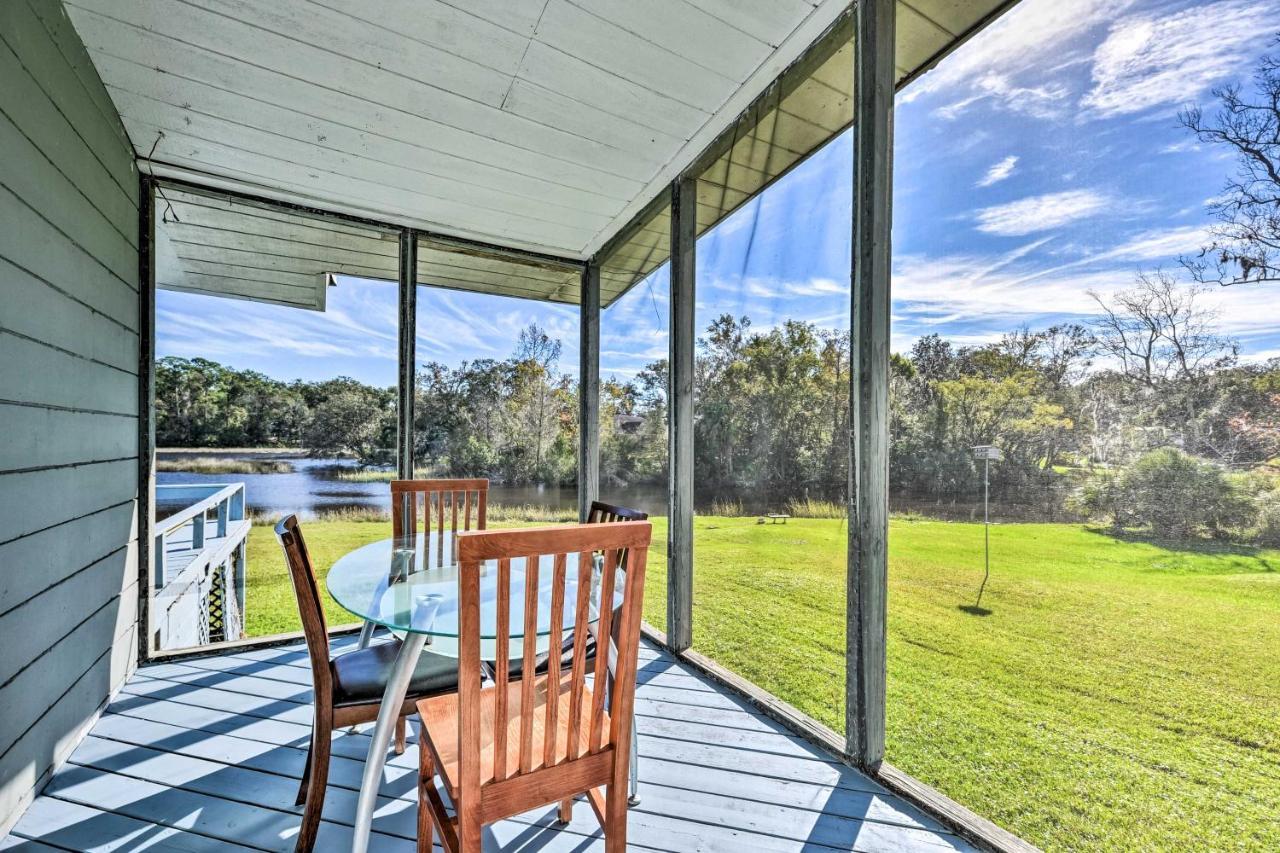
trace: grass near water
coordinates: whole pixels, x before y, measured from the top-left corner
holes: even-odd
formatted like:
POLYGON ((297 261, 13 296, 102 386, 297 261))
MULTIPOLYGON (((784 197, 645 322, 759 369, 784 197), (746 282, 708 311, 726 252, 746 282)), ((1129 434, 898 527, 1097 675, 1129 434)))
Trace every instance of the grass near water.
MULTIPOLYGON (((890 539, 888 761, 1048 850, 1139 849, 1280 849, 1280 551, 1219 546, 1173 547, 1114 538, 1076 525, 1020 524, 992 528, 992 575, 979 610, 971 608, 982 574, 982 525, 894 519, 890 539)), ((695 647, 836 729, 843 729, 845 524, 842 520, 793 518, 785 525, 759 525, 751 518, 698 516, 695 529, 695 647)), ((296 605, 271 527, 254 527, 249 544, 248 628, 257 635, 296 629, 296 605)), ((303 523, 309 547, 322 574, 344 552, 391 534, 386 521, 335 520, 303 523)), ((665 519, 657 518, 647 586, 646 618, 660 628, 665 622, 665 519)), ((330 601, 326 614, 332 626, 352 619, 330 601)))

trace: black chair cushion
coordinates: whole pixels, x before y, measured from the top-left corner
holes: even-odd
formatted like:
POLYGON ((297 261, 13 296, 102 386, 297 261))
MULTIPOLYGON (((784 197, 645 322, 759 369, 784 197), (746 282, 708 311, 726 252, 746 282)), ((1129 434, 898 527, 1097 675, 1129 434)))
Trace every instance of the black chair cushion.
MULTIPOLYGON (((358 705, 381 700, 401 645, 399 641, 393 641, 346 653, 332 659, 330 665, 334 681, 334 702, 336 706, 358 705)), ((457 659, 423 650, 408 689, 407 698, 411 700, 457 690, 457 659)))

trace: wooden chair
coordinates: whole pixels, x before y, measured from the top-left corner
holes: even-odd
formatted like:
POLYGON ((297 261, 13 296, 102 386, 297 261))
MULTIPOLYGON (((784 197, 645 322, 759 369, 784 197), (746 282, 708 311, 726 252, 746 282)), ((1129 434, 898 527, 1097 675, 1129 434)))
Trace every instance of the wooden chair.
POLYGON ((626 521, 648 521, 649 515, 642 511, 598 501, 591 502, 586 524, 626 521))
POLYGON ((454 534, 458 534, 460 515, 463 531, 475 529, 484 530, 486 526, 488 479, 471 479, 395 480, 391 482, 393 535, 397 539, 417 532, 419 519, 423 520, 425 532, 432 533, 434 516, 434 532, 442 538, 446 525, 446 514, 448 519, 448 529, 454 534), (473 526, 473 508, 476 520, 473 526))
MULTIPOLYGON (((652 526, 646 521, 460 533, 459 692, 419 701, 421 721, 418 850, 431 851, 436 829, 449 853, 479 853, 482 826, 545 804, 558 803, 560 820, 569 821, 574 797, 585 792, 604 830, 606 851, 621 853, 626 845, 627 784, 644 577, 652 526), (481 688, 480 575, 482 562, 493 560, 497 566, 496 624, 507 624, 510 612, 512 560, 524 560, 523 672, 533 677, 511 678, 505 667, 496 667, 494 684, 481 688), (594 554, 603 553, 599 601, 613 600, 617 575, 624 577, 619 620, 617 665, 609 711, 605 705, 606 655, 598 655, 588 667, 587 646, 594 554), (536 672, 537 577, 550 571, 549 648, 560 648, 565 607, 572 607, 573 654, 567 672, 558 656, 552 656, 547 673, 536 672), (456 812, 451 818, 434 780, 437 771, 456 812), (576 601, 565 602, 568 572, 576 572, 576 601), (616 571, 623 552, 629 564, 625 573, 616 571), (588 671, 592 674, 597 691, 587 685, 588 671)), ((614 609, 605 607, 599 615, 599 635, 613 635, 614 609)), ((500 630, 495 641, 498 659, 507 658, 511 640, 500 630)))
MULTIPOLYGON (((274 528, 285 555, 298 604, 311 665, 313 681, 314 713, 312 736, 296 804, 305 803, 302 824, 296 844, 297 851, 310 851, 314 844, 322 812, 334 729, 376 720, 387 681, 399 649, 399 641, 387 643, 331 657, 325 616, 315 575, 297 517, 290 514, 274 528)), ((457 661, 443 656, 423 654, 413 675, 396 729, 396 752, 404 752, 405 717, 416 712, 415 701, 424 697, 457 690, 457 661)))
MULTIPOLYGON (((435 519, 435 532, 442 542, 448 514, 450 532, 457 534, 460 515, 464 531, 473 529, 473 516, 475 529, 486 529, 488 479, 475 479, 392 480, 391 485, 393 538, 398 543, 417 534, 419 520, 423 520, 425 533, 431 535, 435 519)), ((358 648, 368 648, 376 628, 372 622, 364 622, 358 641, 358 648)), ((443 565, 445 549, 440 547, 436 549, 437 565, 443 565)))

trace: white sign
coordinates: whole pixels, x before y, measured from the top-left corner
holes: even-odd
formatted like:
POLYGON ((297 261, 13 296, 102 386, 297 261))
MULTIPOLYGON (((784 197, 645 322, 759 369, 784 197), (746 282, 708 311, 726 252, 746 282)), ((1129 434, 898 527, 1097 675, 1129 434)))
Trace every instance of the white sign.
POLYGON ((1003 461, 1003 452, 997 447, 989 445, 980 445, 973 448, 974 455, 975 459, 982 460, 999 461, 1003 461))

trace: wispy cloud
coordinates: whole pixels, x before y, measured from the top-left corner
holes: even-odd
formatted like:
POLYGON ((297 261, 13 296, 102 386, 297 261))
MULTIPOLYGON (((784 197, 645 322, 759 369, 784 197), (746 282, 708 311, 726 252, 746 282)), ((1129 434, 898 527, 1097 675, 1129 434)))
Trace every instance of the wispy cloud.
POLYGON ((1015 155, 1009 155, 991 166, 980 180, 976 182, 975 187, 988 187, 1006 179, 1014 172, 1019 158, 1015 155))
POLYGON ((976 216, 978 231, 1003 236, 1019 236, 1050 230, 1089 217, 1106 209, 1110 199, 1095 190, 1081 189, 1030 196, 1019 200, 978 210, 976 216))
POLYGON ((1216 3, 1200 4, 1166 15, 1135 15, 1116 21, 1106 39, 1097 47, 1093 55, 1092 88, 1080 101, 1085 110, 1102 117, 1141 112, 1159 107, 1172 108, 1185 104, 1249 63, 1264 32, 1275 23, 1267 11, 1269 3, 1243 0, 1222 0, 1216 3))

